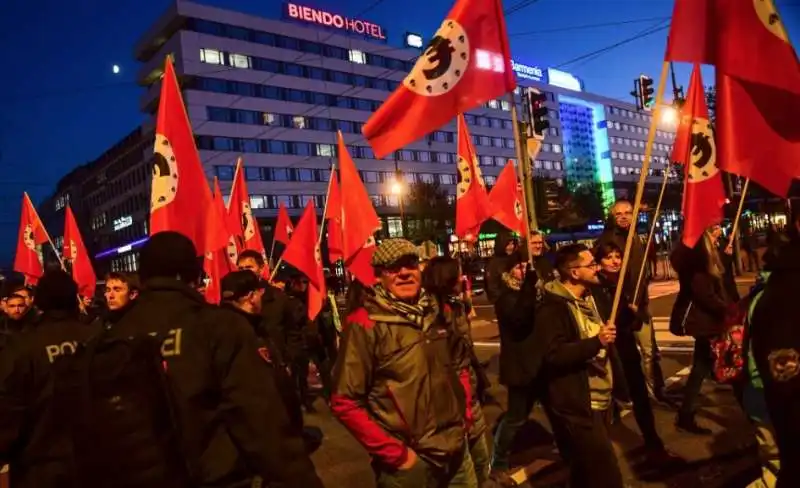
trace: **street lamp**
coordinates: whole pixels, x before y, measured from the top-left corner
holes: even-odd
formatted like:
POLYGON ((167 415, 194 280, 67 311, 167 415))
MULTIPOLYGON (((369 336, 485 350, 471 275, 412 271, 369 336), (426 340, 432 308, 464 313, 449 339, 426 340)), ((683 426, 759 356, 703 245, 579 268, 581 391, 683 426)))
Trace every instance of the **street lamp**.
POLYGON ((403 195, 405 194, 406 188, 401 179, 402 175, 398 169, 395 179, 390 183, 389 190, 390 193, 398 198, 399 209, 400 213, 400 219, 401 233, 403 237, 405 236, 404 221, 404 206, 403 195))
POLYGON ((404 185, 398 180, 396 180, 391 183, 390 190, 391 194, 395 195, 396 196, 401 197, 404 192, 404 185))
POLYGON ((675 107, 668 105, 662 106, 661 119, 662 124, 666 125, 673 126, 677 125, 679 117, 678 111, 675 107))

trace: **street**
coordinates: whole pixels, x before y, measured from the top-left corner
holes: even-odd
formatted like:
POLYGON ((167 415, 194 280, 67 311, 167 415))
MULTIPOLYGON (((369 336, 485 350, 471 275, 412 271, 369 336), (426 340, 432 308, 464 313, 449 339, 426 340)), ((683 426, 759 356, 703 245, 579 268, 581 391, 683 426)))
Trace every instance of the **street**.
MULTIPOLYGON (((746 486, 758 474, 755 442, 751 428, 735 401, 730 387, 707 381, 701 394, 698 422, 714 431, 713 437, 699 437, 677 432, 674 426, 675 411, 666 405, 654 404, 657 427, 668 448, 687 461, 685 465, 666 472, 646 472, 641 470, 641 439, 632 415, 623 416, 622 423, 612 426, 612 437, 628 487, 676 487, 733 488, 746 486)), ((322 400, 316 402, 318 413, 305 416, 307 424, 320 427, 325 435, 322 446, 312 458, 326 486, 370 488, 375 486, 368 455, 346 430, 331 416, 322 400)), ((517 441, 511 463, 520 469, 513 475, 517 481, 528 480, 524 486, 544 487, 567 480, 567 469, 554 451, 549 425, 541 408, 537 407, 517 441)), ((651 308, 657 330, 657 339, 662 349, 662 367, 670 392, 680 392, 691 365, 692 339, 672 336, 668 331, 668 318, 677 290, 677 282, 653 283, 650 288, 651 308)), ((497 383, 499 346, 497 329, 491 306, 478 297, 476 307, 478 316, 473 322, 473 333, 479 358, 489 362, 489 376, 492 382, 491 395, 500 403, 485 406, 488 424, 493 429, 506 401, 505 389, 497 383)), ((740 280, 739 285, 740 295, 747 291, 752 280, 740 280)))

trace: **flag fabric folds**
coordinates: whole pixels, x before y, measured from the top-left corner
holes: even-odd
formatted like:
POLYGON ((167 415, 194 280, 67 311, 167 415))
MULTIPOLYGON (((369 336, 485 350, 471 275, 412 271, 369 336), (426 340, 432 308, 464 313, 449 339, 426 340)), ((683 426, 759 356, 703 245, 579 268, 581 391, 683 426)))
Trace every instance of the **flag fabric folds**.
POLYGON ((229 227, 222 195, 216 176, 213 182, 213 205, 212 210, 207 216, 208 220, 207 225, 208 232, 207 237, 211 243, 222 241, 226 242, 226 246, 214 250, 204 252, 203 269, 206 275, 205 299, 210 303, 219 303, 221 296, 221 290, 220 283, 222 278, 231 271, 235 269, 238 255, 234 234, 229 227))
POLYGON ((338 177, 335 168, 331 173, 324 218, 327 223, 327 243, 330 262, 334 263, 343 257, 343 239, 342 214, 343 216, 341 195, 337 178, 338 177))
POLYGON ((527 235, 524 208, 524 199, 521 186, 518 182, 514 162, 509 160, 506 165, 497 178, 496 183, 489 194, 489 199, 492 205, 493 211, 492 218, 510 230, 524 236, 527 235))
POLYGON ((459 238, 470 242, 477 240, 481 224, 493 216, 493 210, 478 163, 477 156, 463 114, 458 114, 457 181, 456 220, 455 233, 459 238))
POLYGON ((716 94, 716 128, 720 169, 750 179, 777 195, 787 196, 792 179, 800 178, 800 127, 795 121, 800 108, 800 64, 772 0, 676 0, 666 54, 666 60, 714 64, 717 79, 716 94))
POLYGON ((156 123, 149 231, 151 235, 164 231, 174 231, 184 234, 192 240, 201 255, 208 251, 223 247, 224 243, 214 242, 210 248, 206 238, 206 215, 211 212, 212 204, 211 194, 197 149, 172 62, 168 57, 165 63, 165 69, 162 84, 156 123))
POLYGON ((62 258, 71 261, 71 266, 72 276, 78 287, 79 294, 84 297, 94 297, 96 290, 97 280, 96 275, 93 269, 91 259, 85 246, 82 238, 74 215, 69 204, 67 204, 65 212, 65 221, 62 258))
POLYGON ((289 245, 294 228, 288 213, 288 211, 283 202, 279 202, 279 207, 274 237, 275 241, 283 243, 285 245, 289 245))
POLYGON ((282 256, 283 261, 293 266, 307 277, 309 281, 308 292, 308 316, 310 320, 314 320, 322 308, 323 301, 327 295, 320 249, 318 238, 316 213, 313 201, 309 200, 303 214, 298 222, 290 242, 282 256))
POLYGON ((339 167, 341 182, 341 194, 343 238, 343 257, 346 269, 365 285, 372 286, 375 281, 374 271, 371 265, 371 258, 375 250, 374 232, 381 227, 380 220, 375 210, 364 185, 360 178, 358 171, 347 150, 341 132, 338 132, 338 149, 339 167))
POLYGON ((20 223, 18 234, 18 239, 13 270, 23 274, 27 284, 35 285, 43 275, 44 271, 38 246, 48 241, 48 237, 40 218, 27 193, 24 193, 22 201, 20 223))
POLYGON ((376 157, 381 158, 439 128, 457 115, 510 92, 516 87, 516 78, 512 69, 510 49, 500 0, 457 0, 438 30, 403 82, 370 118, 363 128, 363 133, 373 147, 376 157))
POLYGON ((699 66, 695 65, 691 77, 686 101, 682 108, 680 122, 673 147, 672 159, 684 165, 685 182, 683 204, 684 224, 682 242, 689 247, 694 247, 707 228, 722 221, 724 216, 723 208, 726 198, 722 176, 717 163, 717 152, 699 66))
MULTIPOLYGON (((264 259, 265 263, 268 261, 258 222, 252 210, 245 177, 245 173, 242 159, 238 158, 237 164, 227 210, 228 226, 235 234, 238 251, 251 250, 258 252, 264 259)), ((264 267, 265 277, 269 277, 268 265, 264 267)))

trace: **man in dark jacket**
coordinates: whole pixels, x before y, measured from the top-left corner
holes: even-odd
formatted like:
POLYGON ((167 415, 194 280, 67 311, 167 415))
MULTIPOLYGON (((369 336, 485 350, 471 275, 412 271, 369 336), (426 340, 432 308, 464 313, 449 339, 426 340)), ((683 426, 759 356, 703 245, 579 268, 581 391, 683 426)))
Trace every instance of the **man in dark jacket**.
POLYGON ((451 325, 440 321, 436 301, 421 290, 421 277, 417 247, 404 239, 388 239, 379 246, 371 259, 379 279, 372 296, 366 297, 362 307, 350 314, 334 372, 334 387, 330 409, 372 456, 378 488, 475 488, 477 480, 467 447, 466 438, 469 403, 469 372, 465 370, 466 385, 459 384, 459 372, 453 366, 464 362, 450 354, 455 350, 453 340, 462 340, 451 325))
POLYGON ((268 363, 259 353, 259 342, 250 325, 239 315, 208 304, 193 287, 200 275, 200 266, 194 244, 186 237, 176 232, 162 232, 152 236, 141 250, 140 269, 143 291, 130 310, 110 332, 125 337, 146 333, 165 338, 162 348, 167 370, 173 382, 181 386, 174 391, 184 450, 200 486, 238 487, 260 482, 275 482, 294 487, 322 487, 299 434, 291 425, 268 363))
POLYGON ((502 286, 501 274, 506 270, 505 263, 506 258, 512 254, 518 248, 518 242, 509 231, 502 231, 497 234, 495 244, 494 253, 486 268, 485 277, 485 287, 487 297, 490 303, 494 303, 498 297, 502 286))
POLYGON ((77 286, 70 276, 61 270, 46 271, 39 282, 37 292, 37 303, 42 315, 27 333, 13 336, 0 357, 0 465, 9 463, 11 487, 32 488, 55 486, 75 486, 72 476, 72 452, 69 431, 56 420, 52 385, 53 365, 60 357, 74 353, 78 343, 84 342, 99 331, 99 327, 84 324, 80 319, 77 286))
POLYGON ((509 456, 513 441, 518 431, 527 421, 535 401, 540 394, 534 382, 538 371, 539 362, 531 352, 534 348, 534 336, 533 332, 537 302, 537 284, 540 280, 535 271, 529 270, 525 252, 520 250, 507 257, 505 263, 506 267, 501 276, 501 288, 494 306, 500 332, 500 383, 508 388, 508 407, 495 435, 495 445, 492 469, 497 475, 509 469, 509 456))
POLYGON ((800 330, 797 312, 797 290, 800 285, 800 240, 797 236, 800 221, 795 220, 796 229, 791 229, 792 240, 774 250, 765 264, 765 268, 770 274, 760 298, 753 311, 751 329, 752 352, 763 383, 768 413, 775 430, 780 459, 780 470, 777 487, 784 488, 800 486, 800 387, 800 330))
POLYGON ((537 313, 538 326, 534 328, 536 349, 532 351, 541 361, 540 379, 545 384, 543 403, 552 427, 560 453, 570 467, 571 485, 583 488, 620 488, 624 485, 608 432, 613 390, 624 385, 624 376, 613 345, 616 335, 615 324, 604 323, 589 290, 599 284, 597 274, 598 266, 591 252, 582 243, 562 247, 557 253, 556 266, 560 279, 547 285, 543 302, 537 313))
MULTIPOLYGON (((660 363, 660 355, 655 337, 655 331, 652 326, 652 320, 641 324, 636 334, 642 353, 643 367, 648 383, 648 387, 656 400, 670 404, 671 400, 667 398, 664 391, 665 385, 660 363)), ((644 244, 636 233, 631 246, 629 261, 625 277, 625 289, 630 290, 632 295, 638 295, 635 305, 642 314, 648 314, 649 302, 648 288, 650 279, 648 266, 644 265, 648 256, 644 244), (638 293, 634 292, 639 284, 638 293), (640 281, 639 274, 643 273, 640 281)), ((628 201, 620 198, 612 207, 606 229, 597 241, 596 246, 608 242, 612 242, 624 251, 626 247, 627 235, 633 224, 633 205, 628 201)))

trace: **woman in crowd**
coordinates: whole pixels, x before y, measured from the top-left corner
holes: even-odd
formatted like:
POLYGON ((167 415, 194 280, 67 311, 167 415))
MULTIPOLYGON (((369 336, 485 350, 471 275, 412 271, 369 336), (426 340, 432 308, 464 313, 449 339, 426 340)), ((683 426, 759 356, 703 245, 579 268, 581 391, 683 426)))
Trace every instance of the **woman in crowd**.
POLYGON ((470 402, 471 408, 468 414, 468 436, 471 455, 480 487, 488 479, 490 467, 490 456, 488 444, 485 434, 486 426, 481 399, 482 393, 481 380, 483 373, 474 351, 470 336, 469 307, 463 298, 461 265, 458 260, 443 255, 429 260, 422 277, 423 288, 436 299, 439 308, 440 318, 453 325, 458 340, 452 341, 452 347, 457 348, 468 347, 468 354, 457 354, 453 356, 469 358, 470 364, 457 365, 458 370, 469 368, 470 376, 469 380, 471 396, 470 402))
POLYGON ((715 244, 714 228, 709 228, 693 248, 689 248, 684 245, 678 246, 671 256, 672 265, 678 273, 680 288, 670 319, 670 329, 673 334, 694 336, 695 340, 692 368, 686 384, 683 402, 680 408, 676 423, 678 429, 698 435, 710 435, 712 431, 697 424, 695 417, 696 402, 704 379, 712 374, 713 362, 711 339, 725 331, 726 324, 725 320, 730 301, 726 293, 724 281, 725 268, 715 244))

